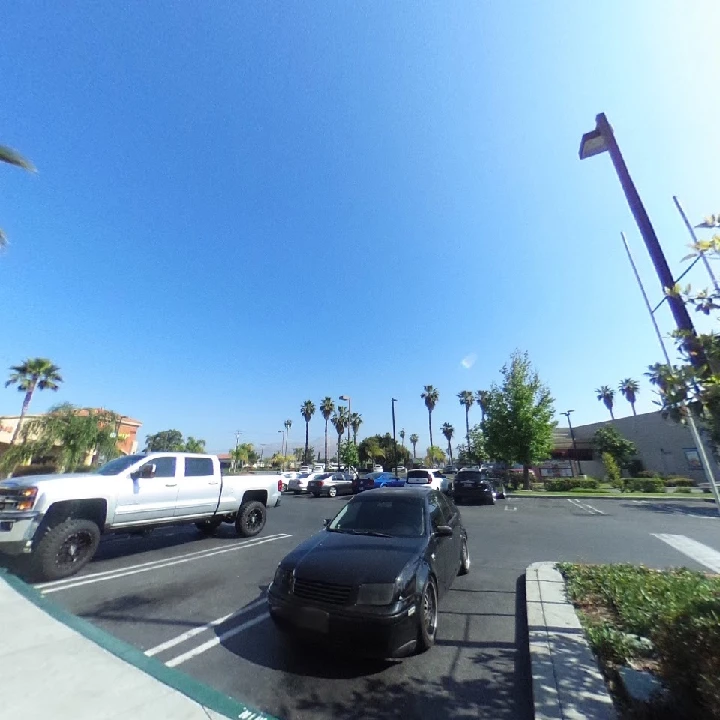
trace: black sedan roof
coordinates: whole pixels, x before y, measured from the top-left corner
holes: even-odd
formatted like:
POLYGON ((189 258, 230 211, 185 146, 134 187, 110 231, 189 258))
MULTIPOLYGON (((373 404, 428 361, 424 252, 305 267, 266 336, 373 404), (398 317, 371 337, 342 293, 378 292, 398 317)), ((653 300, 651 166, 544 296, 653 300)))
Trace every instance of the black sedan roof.
POLYGON ((420 498, 424 498, 433 488, 427 485, 416 487, 409 486, 399 487, 386 487, 376 488, 356 496, 354 499, 359 500, 367 498, 369 499, 381 497, 386 497, 407 496, 420 498))

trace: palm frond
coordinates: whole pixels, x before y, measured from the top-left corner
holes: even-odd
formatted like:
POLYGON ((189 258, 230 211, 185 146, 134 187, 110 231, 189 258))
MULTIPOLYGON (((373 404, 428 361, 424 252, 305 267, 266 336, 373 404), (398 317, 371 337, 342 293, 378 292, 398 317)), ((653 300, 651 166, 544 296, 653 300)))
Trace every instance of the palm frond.
POLYGON ((16 166, 31 172, 36 172, 36 168, 28 159, 24 158, 21 154, 9 147, 0 145, 0 161, 16 166))

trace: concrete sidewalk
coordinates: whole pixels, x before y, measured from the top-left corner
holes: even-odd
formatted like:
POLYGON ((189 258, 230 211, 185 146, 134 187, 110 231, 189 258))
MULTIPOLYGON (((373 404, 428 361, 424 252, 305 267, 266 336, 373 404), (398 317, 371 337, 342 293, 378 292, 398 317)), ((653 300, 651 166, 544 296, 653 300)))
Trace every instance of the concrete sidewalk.
POLYGON ((61 609, 14 576, 0 571, 0 615, 3 619, 3 637, 0 646, 0 663, 3 685, 6 689, 0 702, 3 718, 21 720, 52 718, 59 720, 157 720, 162 717, 177 720, 220 720, 226 718, 241 720, 275 720, 269 716, 246 706, 145 655, 139 650, 109 635, 87 622, 61 609))
POLYGON ((586 640, 574 607, 566 598, 565 581, 553 562, 540 562, 529 565, 526 571, 526 601, 535 712, 535 720, 610 720, 616 717, 613 704, 595 658, 586 640))

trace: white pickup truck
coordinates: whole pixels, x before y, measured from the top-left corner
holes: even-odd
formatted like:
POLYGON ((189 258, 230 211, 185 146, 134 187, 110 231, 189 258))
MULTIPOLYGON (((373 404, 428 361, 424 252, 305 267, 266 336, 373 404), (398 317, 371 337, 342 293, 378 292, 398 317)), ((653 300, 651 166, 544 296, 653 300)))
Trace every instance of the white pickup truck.
POLYGON ((183 453, 159 452, 124 456, 111 461, 92 473, 60 474, 11 478, 0 482, 0 553, 17 556, 33 580, 54 580, 73 575, 92 559, 103 533, 141 531, 164 525, 195 523, 201 532, 211 535, 223 522, 233 523, 239 536, 248 537, 258 534, 266 523, 266 508, 280 505, 282 484, 277 475, 252 475, 222 476, 218 456, 183 453))

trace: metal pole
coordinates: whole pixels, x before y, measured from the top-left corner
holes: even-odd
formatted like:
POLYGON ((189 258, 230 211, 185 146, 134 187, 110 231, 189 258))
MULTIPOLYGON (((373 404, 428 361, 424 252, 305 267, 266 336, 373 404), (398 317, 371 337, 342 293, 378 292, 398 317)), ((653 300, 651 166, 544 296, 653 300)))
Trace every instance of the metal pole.
POLYGON ((567 418, 571 436, 572 443, 578 470, 578 475, 582 475, 581 465, 579 460, 577 451, 576 440, 571 422, 570 415, 571 410, 567 412, 563 413, 567 418))
MULTIPOLYGON (((630 208, 633 214, 650 256, 664 292, 676 284, 653 227, 630 175, 615 137, 611 126, 603 112, 596 117, 597 128, 605 140, 610 155, 630 208)), ((667 299, 678 329, 692 336, 696 336, 696 332, 686 306, 681 297, 668 294, 667 299)), ((704 351, 698 347, 697 352, 690 354, 690 360, 696 369, 702 370, 707 361, 704 351)))
MULTIPOLYGON (((674 203, 684 222, 694 244, 699 243, 693 227, 690 223, 677 196, 673 196, 674 203)), ((700 256, 713 283, 716 293, 720 294, 720 287, 708 260, 705 252, 701 252, 700 256)))
POLYGON ((394 473, 397 477, 397 453, 396 430, 396 423, 394 405, 397 400, 394 398, 392 398, 391 406, 392 410, 392 416, 393 438, 393 445, 394 449, 393 453, 394 467, 394 473))
POLYGON ((348 446, 349 446, 350 440, 351 422, 352 418, 351 405, 351 400, 350 396, 347 396, 348 406, 348 414, 347 437, 348 446))
MULTIPOLYGON (((687 411, 685 416, 692 436, 696 444, 705 476, 715 497, 718 512, 720 515, 720 493, 714 479, 714 475, 705 450, 704 444, 700 436, 694 419, 690 410, 685 408, 687 411)), ((651 306, 630 250, 624 233, 621 233, 622 240, 649 314, 665 359, 668 366, 672 366, 666 347, 664 340, 657 323, 651 306)))

